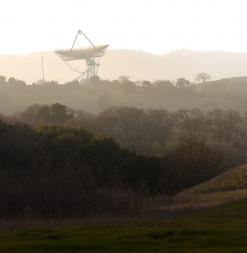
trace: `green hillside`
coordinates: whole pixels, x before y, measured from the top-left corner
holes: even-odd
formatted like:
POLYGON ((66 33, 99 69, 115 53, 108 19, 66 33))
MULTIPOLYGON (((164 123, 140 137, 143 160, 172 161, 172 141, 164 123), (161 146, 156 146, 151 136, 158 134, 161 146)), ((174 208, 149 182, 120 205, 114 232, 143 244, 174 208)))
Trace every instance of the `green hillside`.
POLYGON ((240 201, 246 202, 247 196, 247 164, 234 168, 210 180, 193 187, 182 192, 173 198, 172 204, 167 207, 170 209, 180 210, 189 209, 201 209, 215 207, 224 205, 228 203, 237 203, 240 201))
POLYGON ((246 164, 239 167, 235 168, 234 168, 222 174, 221 174, 214 178, 210 180, 192 188, 186 191, 186 193, 197 194, 201 194, 217 192, 226 191, 238 190, 242 189, 247 188, 247 166, 246 164))
POLYGON ((170 208, 175 209, 196 209, 207 208, 211 207, 218 206, 231 202, 236 202, 247 199, 247 164, 234 168, 210 180, 191 188, 184 191, 179 194, 174 198, 174 202, 170 208))

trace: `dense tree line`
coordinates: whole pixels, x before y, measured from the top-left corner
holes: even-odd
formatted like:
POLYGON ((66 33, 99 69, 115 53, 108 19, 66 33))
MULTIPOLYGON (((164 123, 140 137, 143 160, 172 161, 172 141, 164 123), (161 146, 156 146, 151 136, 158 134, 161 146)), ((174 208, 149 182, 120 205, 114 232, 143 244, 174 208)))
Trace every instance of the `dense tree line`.
POLYGON ((208 76, 204 73, 200 73, 197 83, 191 82, 183 77, 173 81, 167 80, 147 81, 149 80, 133 81, 127 76, 122 76, 115 80, 103 80, 96 77, 79 82, 75 81, 68 82, 61 84, 55 81, 46 81, 38 82, 28 85, 24 82, 11 77, 7 78, 0 75, 0 111, 9 114, 26 109, 30 105, 35 103, 48 104, 59 102, 69 107, 83 110, 94 113, 97 113, 105 110, 112 106, 127 106, 141 108, 152 108, 172 110, 177 110, 181 108, 212 108, 216 107, 229 108, 237 108, 243 110, 245 106, 243 100, 245 96, 246 89, 241 83, 247 80, 237 80, 233 90, 225 91, 224 86, 226 81, 213 82, 206 82, 208 76), (236 96, 242 99, 236 100, 236 96), (220 95, 218 92, 219 88, 221 91, 220 95), (227 95, 227 100, 223 98, 227 95))
MULTIPOLYGON (((204 84, 209 77, 201 76, 200 90, 183 77, 174 82, 162 80, 151 82, 142 80, 141 84, 132 82, 127 76, 111 81, 94 78, 83 83, 70 82, 60 86, 56 81, 28 85, 17 79, 0 77, 0 111, 23 111, 10 117, 1 115, 0 132, 0 216, 21 216, 28 215, 51 216, 84 216, 100 213, 123 212, 140 210, 142 196, 159 194, 170 195, 211 178, 230 166, 222 155, 214 148, 214 144, 228 144, 244 150, 247 146, 247 118, 245 113, 233 110, 211 109, 206 112, 196 109, 177 110, 177 108, 185 108, 189 104, 210 104, 213 109, 214 101, 221 100, 223 106, 226 99, 204 84), (167 108, 170 110, 144 108, 167 108), (64 105, 53 101, 63 101, 64 105), (97 112, 97 114, 89 113, 85 111, 97 112), (34 104, 38 101, 45 104, 34 104)), ((231 93, 231 101, 240 99, 239 93, 231 93)), ((237 161, 232 153, 228 152, 230 160, 237 161)), ((241 89, 242 97, 245 89, 241 89)), ((247 161, 246 155, 242 162, 247 161)))
POLYGON ((230 143, 237 147, 242 148, 247 147, 247 118, 245 114, 232 110, 228 110, 216 109, 206 112, 197 109, 187 110, 180 110, 176 112, 171 112, 164 110, 146 110, 130 107, 113 107, 95 115, 82 111, 72 110, 60 104, 44 105, 36 105, 31 106, 22 113, 16 115, 16 120, 20 122, 27 123, 33 126, 46 125, 55 125, 59 124, 67 127, 76 128, 84 128, 98 136, 111 137, 115 139, 117 143, 131 150, 144 154, 163 155, 172 143, 182 142, 187 140, 194 140, 195 142, 216 143, 230 143))
POLYGON ((119 146, 112 138, 96 137, 83 128, 70 128, 60 125, 54 125, 55 116, 54 111, 58 112, 58 123, 63 123, 71 119, 72 111, 65 110, 63 119, 61 111, 56 108, 65 109, 62 105, 53 105, 48 107, 49 115, 53 115, 53 120, 49 121, 50 125, 33 128, 21 123, 8 123, 1 121, 0 126, 0 212, 0 216, 22 216, 26 215, 47 216, 82 216, 100 213, 125 212, 137 210, 140 206, 140 194, 173 194, 185 188, 206 180, 219 173, 222 168, 220 155, 211 150, 203 143, 195 141, 183 143, 170 151, 164 156, 156 157, 140 155, 119 146))

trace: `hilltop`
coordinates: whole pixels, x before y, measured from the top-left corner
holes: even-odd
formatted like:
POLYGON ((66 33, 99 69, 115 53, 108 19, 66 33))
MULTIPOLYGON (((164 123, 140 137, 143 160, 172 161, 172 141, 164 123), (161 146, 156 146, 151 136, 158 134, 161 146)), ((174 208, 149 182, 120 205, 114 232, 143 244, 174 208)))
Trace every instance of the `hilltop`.
MULTIPOLYGON (((197 108, 206 111, 218 108, 236 110, 242 112, 246 112, 247 81, 247 77, 241 77, 227 78, 208 82, 204 84, 193 84, 185 88, 181 88, 175 87, 170 81, 160 81, 151 83, 148 87, 142 87, 130 81, 130 86, 124 86, 118 81, 109 81, 105 80, 95 81, 90 81, 82 84, 69 82, 64 85, 56 82, 48 82, 42 85, 26 85, 22 82, 10 83, 0 83, 0 111, 7 114, 19 111, 24 110, 29 106, 36 103, 43 104, 49 104, 59 102, 69 107, 95 113, 99 112, 111 106, 128 106, 146 109, 162 109, 174 111, 181 109, 190 109, 197 108)), ((63 75, 67 72, 57 72, 63 75)))

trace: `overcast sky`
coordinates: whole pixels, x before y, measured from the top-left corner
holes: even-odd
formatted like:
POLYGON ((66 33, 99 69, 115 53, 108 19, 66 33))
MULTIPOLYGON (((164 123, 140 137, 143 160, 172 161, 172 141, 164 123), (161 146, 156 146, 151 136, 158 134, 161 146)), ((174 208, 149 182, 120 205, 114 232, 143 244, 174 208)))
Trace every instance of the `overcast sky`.
MULTIPOLYGON (((222 51, 247 52, 247 0, 241 0, 0 0, 1 13, 0 18, 0 53, 10 54, 25 53, 36 51, 53 50, 57 48, 70 48, 78 28, 82 29, 96 44, 109 43, 111 49, 123 48, 140 50, 156 54, 162 54, 173 50, 188 49, 210 51, 222 51)), ((88 45, 85 41, 81 38, 76 46, 88 45)))

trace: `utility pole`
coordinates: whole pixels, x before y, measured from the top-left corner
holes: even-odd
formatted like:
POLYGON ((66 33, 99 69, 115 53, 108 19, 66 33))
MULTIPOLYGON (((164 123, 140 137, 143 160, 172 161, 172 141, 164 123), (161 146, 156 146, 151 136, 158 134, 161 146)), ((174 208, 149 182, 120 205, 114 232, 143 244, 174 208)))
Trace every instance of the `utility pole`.
POLYGON ((42 58, 42 79, 43 85, 45 82, 44 69, 44 64, 43 55, 42 58))

